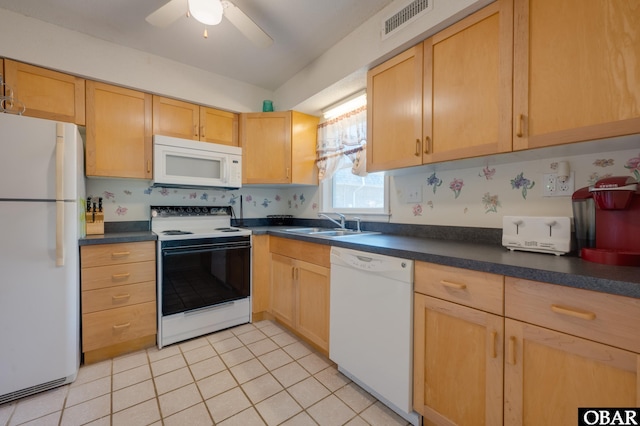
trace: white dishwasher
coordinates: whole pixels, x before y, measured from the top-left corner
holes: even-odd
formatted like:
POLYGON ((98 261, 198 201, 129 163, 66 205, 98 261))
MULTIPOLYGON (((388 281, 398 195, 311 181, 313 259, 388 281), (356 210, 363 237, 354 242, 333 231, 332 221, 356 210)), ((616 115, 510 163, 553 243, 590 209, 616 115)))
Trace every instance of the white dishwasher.
POLYGON ((338 365, 338 369, 412 424, 419 425, 420 416, 412 410, 412 325, 413 303, 413 261, 336 247, 331 248, 330 321, 330 359, 338 365))

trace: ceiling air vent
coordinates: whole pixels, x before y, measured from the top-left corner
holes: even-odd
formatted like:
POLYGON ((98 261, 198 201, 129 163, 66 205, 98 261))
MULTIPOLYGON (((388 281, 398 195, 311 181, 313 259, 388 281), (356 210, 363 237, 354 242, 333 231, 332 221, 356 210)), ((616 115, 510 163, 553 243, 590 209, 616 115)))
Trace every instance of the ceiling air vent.
POLYGON ((383 39, 387 38, 398 31, 409 23, 413 21, 433 8, 432 4, 434 0, 415 0, 408 3, 406 6, 383 21, 382 26, 382 32, 381 37, 383 39))

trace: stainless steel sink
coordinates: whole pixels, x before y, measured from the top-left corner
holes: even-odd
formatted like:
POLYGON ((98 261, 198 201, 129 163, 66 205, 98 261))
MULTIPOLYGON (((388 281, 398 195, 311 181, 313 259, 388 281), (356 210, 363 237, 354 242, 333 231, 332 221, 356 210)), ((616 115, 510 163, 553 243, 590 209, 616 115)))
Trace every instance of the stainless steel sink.
POLYGON ((346 237, 368 235, 375 234, 379 234, 379 232, 367 231, 359 231, 347 229, 324 228, 320 227, 313 227, 309 228, 296 228, 286 229, 285 232, 289 232, 293 233, 309 235, 311 236, 325 238, 333 238, 346 237))
POLYGON ((283 231, 288 232, 304 234, 309 234, 321 232, 329 232, 334 230, 333 228, 311 227, 307 228, 296 228, 286 229, 283 231))

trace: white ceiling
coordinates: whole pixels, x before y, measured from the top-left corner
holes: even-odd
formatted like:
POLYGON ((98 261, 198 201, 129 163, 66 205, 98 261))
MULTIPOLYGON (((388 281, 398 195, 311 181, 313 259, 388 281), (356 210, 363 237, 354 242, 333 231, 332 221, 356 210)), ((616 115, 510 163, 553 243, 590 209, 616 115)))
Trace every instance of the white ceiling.
POLYGON ((204 26, 192 18, 183 17, 165 29, 153 27, 144 18, 169 0, 0 0, 0 7, 15 12, 108 41, 160 56, 273 91, 387 5, 394 0, 234 0, 232 1, 274 39, 274 43, 270 47, 263 49, 255 47, 226 18, 217 26, 208 28, 208 40, 202 37, 204 26))

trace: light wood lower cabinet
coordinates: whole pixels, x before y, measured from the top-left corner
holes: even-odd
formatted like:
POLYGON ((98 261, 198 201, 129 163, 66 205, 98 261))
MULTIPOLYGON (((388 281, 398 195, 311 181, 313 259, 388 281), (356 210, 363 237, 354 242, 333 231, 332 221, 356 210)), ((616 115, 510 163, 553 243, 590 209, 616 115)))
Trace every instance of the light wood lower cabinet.
POLYGON ((503 353, 504 321, 502 314, 503 276, 464 270, 420 262, 415 262, 414 326, 414 409, 424 416, 424 425, 502 425, 503 401, 503 353), (485 312, 489 308, 497 313, 485 312))
POLYGON ((640 300, 526 280, 507 278, 505 290, 505 313, 508 317, 505 322, 505 425, 551 425, 578 424, 578 407, 640 407, 640 300))
POLYGON ((270 310, 270 264, 269 241, 270 237, 267 235, 254 235, 252 237, 252 289, 251 293, 252 307, 252 315, 253 321, 258 321, 264 319, 270 310))
POLYGON ((95 362, 154 345, 156 340, 156 282, 155 241, 143 242, 93 245, 81 247, 82 350, 85 364, 95 362))
POLYGON ((640 299, 618 296, 539 282, 506 277, 502 286, 502 276, 416 262, 414 319, 414 409, 424 415, 424 425, 494 425, 525 426, 578 424, 578 407, 640 407, 640 299), (504 318, 497 301, 504 287, 504 318))
POLYGON ((329 348, 329 299, 330 285, 329 246, 276 238, 272 238, 270 246, 271 254, 271 312, 276 319, 326 354, 329 348))

